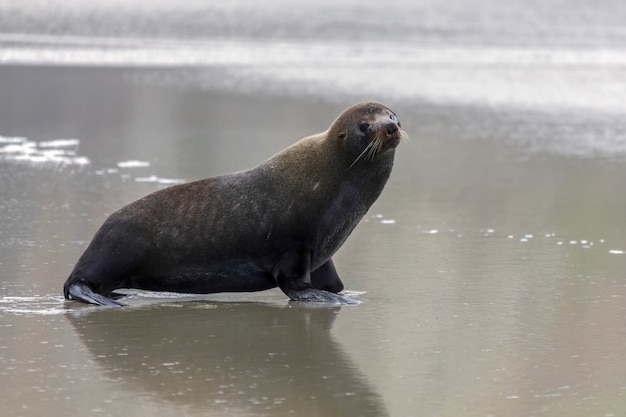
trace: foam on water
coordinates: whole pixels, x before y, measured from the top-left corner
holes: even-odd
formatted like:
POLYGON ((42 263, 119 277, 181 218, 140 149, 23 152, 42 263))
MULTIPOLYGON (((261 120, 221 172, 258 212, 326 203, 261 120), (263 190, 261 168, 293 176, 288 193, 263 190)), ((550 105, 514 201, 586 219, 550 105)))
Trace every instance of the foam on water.
POLYGON ((48 141, 37 142, 24 137, 6 137, 0 136, 0 158, 12 161, 29 163, 36 165, 40 164, 49 165, 75 165, 82 166, 90 164, 90 160, 84 156, 77 155, 76 150, 79 144, 79 139, 60 139, 48 141))
POLYGON ((63 147, 78 146, 81 142, 77 139, 55 139, 57 140, 45 141, 39 142, 39 147, 44 148, 54 148, 63 147))
POLYGON ((130 161, 126 161, 118 162, 117 165, 120 168, 137 168, 148 167, 150 166, 150 162, 144 161, 132 160, 128 160, 130 161))
POLYGON ((164 178, 160 177, 156 175, 150 175, 152 176, 144 177, 139 177, 135 178, 135 181, 139 182, 156 183, 164 185, 171 185, 180 184, 186 182, 184 179, 164 178))
MULTIPOLYGON (((26 163, 38 166, 85 166, 91 164, 90 159, 85 156, 78 155, 77 150, 80 144, 80 139, 57 139, 38 142, 29 138, 16 136, 12 137, 0 136, 0 160, 4 160, 19 163, 26 163)), ((138 160, 118 161, 117 168, 99 169, 94 172, 99 175, 110 174, 120 174, 120 169, 133 169, 151 167, 150 162, 138 160)), ((165 178, 155 175, 134 177, 134 181, 141 182, 156 183, 162 185, 173 185, 187 182, 183 179, 165 178)), ((126 174, 121 175, 125 178, 131 178, 126 174)))

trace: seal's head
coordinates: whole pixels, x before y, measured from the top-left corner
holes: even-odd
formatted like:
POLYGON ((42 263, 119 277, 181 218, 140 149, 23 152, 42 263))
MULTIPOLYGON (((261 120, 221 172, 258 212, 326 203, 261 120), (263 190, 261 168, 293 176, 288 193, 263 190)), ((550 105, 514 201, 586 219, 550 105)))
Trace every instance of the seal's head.
POLYGON ((395 149, 402 140, 409 138, 403 129, 400 122, 394 112, 382 104, 371 102, 366 102, 355 105, 347 109, 334 121, 329 130, 328 138, 336 138, 354 157, 351 167, 355 165, 359 160, 374 161, 377 157, 395 149))

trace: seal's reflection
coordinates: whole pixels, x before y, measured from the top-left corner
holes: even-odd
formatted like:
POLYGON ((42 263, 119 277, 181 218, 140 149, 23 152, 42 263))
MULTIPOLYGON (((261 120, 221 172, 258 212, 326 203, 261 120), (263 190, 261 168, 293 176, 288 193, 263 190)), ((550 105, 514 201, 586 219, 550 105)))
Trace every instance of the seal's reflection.
POLYGON ((332 416, 387 416, 382 399, 367 382, 329 332, 340 307, 313 308, 292 303, 280 306, 257 303, 225 303, 196 301, 192 302, 162 304, 145 308, 109 309, 68 317, 79 336, 109 377, 119 381, 125 387, 150 396, 156 400, 167 399, 175 405, 183 405, 210 411, 214 415, 239 411, 243 414, 265 415, 332 416))

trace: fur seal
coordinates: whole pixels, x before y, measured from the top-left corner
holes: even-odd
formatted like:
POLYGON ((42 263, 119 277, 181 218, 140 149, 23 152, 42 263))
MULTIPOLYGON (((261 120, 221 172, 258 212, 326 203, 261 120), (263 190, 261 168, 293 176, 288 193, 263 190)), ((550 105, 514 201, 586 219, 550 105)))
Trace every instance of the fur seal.
POLYGON ((157 191, 126 206, 111 215, 96 233, 64 284, 64 298, 100 305, 124 305, 110 297, 114 290, 124 288, 204 294, 222 292, 246 292, 266 290, 278 286, 291 300, 342 303, 355 302, 338 294, 344 288, 331 258, 380 194, 391 173, 396 146, 407 136, 394 112, 382 104, 370 102, 355 105, 343 111, 325 132, 304 138, 252 169, 175 186, 157 191))

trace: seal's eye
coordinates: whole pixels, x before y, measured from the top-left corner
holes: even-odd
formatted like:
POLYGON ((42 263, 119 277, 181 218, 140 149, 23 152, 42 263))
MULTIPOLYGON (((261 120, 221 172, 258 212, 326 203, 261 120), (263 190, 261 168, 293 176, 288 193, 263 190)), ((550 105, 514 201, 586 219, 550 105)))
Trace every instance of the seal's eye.
POLYGON ((400 129, 401 128, 401 124, 400 122, 394 114, 391 114, 390 117, 390 119, 394 121, 397 125, 400 129))
POLYGON ((366 122, 362 122, 359 126, 360 131, 364 133, 366 133, 369 129, 370 125, 366 122))

